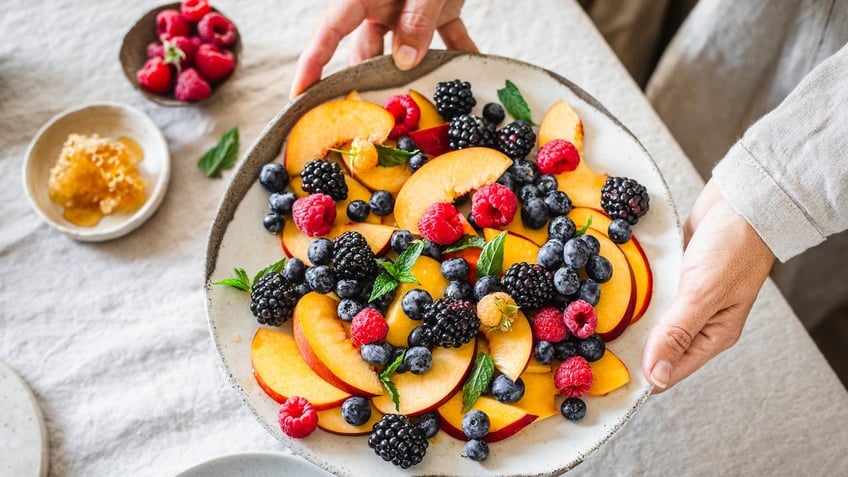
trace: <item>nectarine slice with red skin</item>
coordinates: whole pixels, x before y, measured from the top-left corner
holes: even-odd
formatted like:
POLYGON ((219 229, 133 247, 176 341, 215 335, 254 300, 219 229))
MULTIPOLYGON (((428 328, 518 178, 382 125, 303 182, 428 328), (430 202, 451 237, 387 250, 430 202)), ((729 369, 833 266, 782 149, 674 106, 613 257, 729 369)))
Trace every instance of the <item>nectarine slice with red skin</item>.
POLYGON ((290 176, 298 176, 306 163, 313 159, 324 157, 328 150, 350 141, 358 137, 376 143, 383 143, 394 126, 394 117, 381 106, 367 101, 352 99, 342 99, 322 103, 307 111, 293 126, 287 139, 284 156, 284 164, 290 176))
POLYGON ((371 191, 386 190, 395 195, 402 187, 413 173, 405 163, 397 166, 385 167, 379 165, 364 171, 355 171, 352 163, 353 157, 349 154, 342 154, 345 165, 349 172, 360 182, 371 191))
POLYGON ((318 411, 318 427, 327 432, 338 435, 347 436, 351 436, 366 435, 371 433, 373 425, 381 419, 382 415, 373 405, 369 400, 371 411, 371 417, 366 423, 356 426, 347 423, 342 416, 341 410, 340 406, 328 409, 318 411))
POLYGON ((481 254, 482 249, 478 247, 470 247, 447 253, 442 255, 442 259, 445 260, 452 258, 464 258, 468 264, 469 268, 468 281, 472 284, 476 282, 477 276, 476 278, 477 263, 481 254))
POLYGON ((410 132, 409 135, 421 152, 432 158, 446 153, 450 151, 450 144, 448 135, 449 123, 445 123, 432 126, 425 129, 421 128, 415 131, 410 132))
POLYGON ((494 149, 474 147, 449 152, 430 160, 408 179, 397 195, 394 213, 399 228, 410 230, 414 234, 419 235, 418 221, 431 204, 439 202, 451 203, 457 198, 486 184, 493 183, 504 173, 513 162, 510 158, 494 149))
MULTIPOLYGON (((529 240, 509 232, 508 231, 504 241, 504 247, 502 273, 506 271, 512 265, 523 262, 532 263, 536 263, 539 248, 536 244, 529 240)), ((484 228, 484 236, 487 242, 495 238, 495 237, 502 232, 496 229, 484 228)))
POLYGON ((610 349, 606 349, 604 354, 598 361, 588 363, 593 373, 593 379, 587 394, 591 396, 603 396, 629 383, 631 378, 628 370, 626 366, 610 349))
POLYGON ((295 339, 285 332, 266 328, 259 328, 254 336, 251 346, 251 359, 254 375, 261 388, 274 400, 281 403, 293 395, 304 397, 318 410, 333 408, 339 405, 351 395, 330 384, 313 371, 299 353, 295 339))
POLYGON ((516 380, 524 371, 528 364, 533 353, 533 341, 532 330, 528 320, 522 312, 518 311, 509 330, 502 330, 498 329, 490 331, 484 329, 483 331, 488 341, 489 351, 493 359, 496 368, 512 380, 516 380))
POLYGON ((304 360, 313 371, 332 385, 348 393, 367 397, 379 395, 383 392, 383 387, 376 372, 361 358, 359 349, 353 346, 343 325, 336 312, 338 302, 329 296, 311 292, 302 297, 298 302, 293 313, 293 335, 299 351, 304 360))
POLYGON ((401 283, 398 287, 393 302, 389 305, 385 316, 389 329, 386 341, 397 347, 408 347, 407 337, 412 330, 423 322, 410 319, 402 310, 402 299, 405 293, 413 289, 422 289, 427 291, 435 300, 443 295, 448 282, 441 273, 439 262, 429 257, 423 255, 418 258, 410 271, 421 284, 401 283))
POLYGON ((417 131, 446 123, 445 122, 444 118, 439 114, 437 109, 433 103, 426 97, 415 90, 411 89, 407 93, 419 107, 420 113, 419 121, 417 131))
MULTIPOLYGON (((336 218, 333 225, 342 225, 352 222, 347 215, 347 206, 355 200, 361 200, 368 202, 371 196, 371 191, 349 175, 345 174, 344 179, 348 189, 348 194, 347 198, 336 202, 336 218)), ((309 194, 302 189, 302 180, 299 176, 291 179, 289 186, 292 192, 298 197, 304 197, 309 194)), ((364 221, 366 223, 380 224, 382 218, 373 214, 369 214, 364 221)))
POLYGON ((597 238, 600 244, 600 255, 608 259, 612 265, 613 273, 610 280, 600 284, 600 298, 595 307, 598 319, 596 331, 606 342, 612 341, 622 333, 630 323, 635 305, 635 282, 626 258, 619 248, 608 238, 602 233, 590 228, 585 232, 597 238))
MULTIPOLYGON (((384 254, 390 247, 391 236, 397 228, 380 224, 372 224, 364 223, 351 223, 339 225, 334 225, 328 234, 320 236, 331 240, 347 231, 357 231, 365 238, 373 252, 378 256, 384 254)), ((281 245, 284 252, 288 257, 295 257, 301 259, 306 265, 311 265, 307 255, 308 248, 312 241, 320 237, 310 237, 299 230, 291 220, 286 220, 281 236, 281 245)))
POLYGON ((394 403, 388 393, 372 398, 373 405, 382 413, 398 413, 410 416, 416 416, 434 410, 454 395, 462 386, 472 366, 473 360, 476 355, 476 339, 458 348, 434 347, 432 351, 432 368, 424 374, 416 375, 410 372, 391 375, 391 379, 397 388, 399 399, 399 411, 395 409, 394 403))
MULTIPOLYGON (((489 396, 481 396, 471 408, 485 412, 490 418, 490 430, 484 439, 488 443, 496 442, 507 438, 522 430, 536 420, 537 416, 528 413, 517 405, 502 403, 489 396)), ((464 441, 468 440, 462 430, 462 394, 461 390, 436 410, 441 420, 441 429, 454 438, 464 441)))
POLYGON ((539 247, 541 247, 549 238, 547 225, 538 229, 532 229, 524 226, 519 214, 518 213, 515 218, 508 224, 498 228, 501 230, 505 230, 513 234, 529 240, 539 247))
POLYGON ((537 416, 536 422, 560 413, 556 403, 556 398, 560 394, 554 383, 554 377, 553 372, 543 373, 529 373, 525 371, 520 377, 524 381, 525 387, 525 394, 523 398, 514 404, 529 414, 537 416))

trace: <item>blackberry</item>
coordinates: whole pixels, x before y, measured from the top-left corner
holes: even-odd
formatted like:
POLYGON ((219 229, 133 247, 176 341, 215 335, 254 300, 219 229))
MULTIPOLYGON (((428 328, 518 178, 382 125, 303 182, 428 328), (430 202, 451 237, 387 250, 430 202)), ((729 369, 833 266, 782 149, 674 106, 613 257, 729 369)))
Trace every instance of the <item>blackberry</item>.
POLYGON ((569 267, 561 267, 554 273, 553 282, 554 287, 557 292, 562 295, 567 296, 575 295, 580 290, 580 279, 576 269, 569 267))
POLYGON ((353 231, 347 231, 334 239, 333 256, 333 262, 337 278, 351 278, 363 282, 370 281, 379 274, 380 268, 371 249, 366 240, 360 233, 353 231))
POLYGON ((371 211, 376 215, 382 217, 391 214, 394 208, 394 198, 391 193, 385 190, 379 190, 372 193, 369 203, 371 211))
POLYGON ((502 278, 501 283, 506 293, 513 297, 519 307, 523 309, 536 309, 541 308, 549 302, 554 293, 553 280, 553 273, 538 264, 533 263, 519 262, 509 267, 502 278))
POLYGON ((547 193, 544 197, 544 202, 547 207, 549 215, 552 217, 567 215, 572 209, 572 203, 569 197, 564 191, 555 190, 547 193))
POLYGON ((578 421, 585 417, 586 411, 586 404, 581 398, 568 398, 563 401, 560 410, 564 418, 571 421, 578 421))
POLYGON ((333 243, 329 239, 323 238, 317 238, 311 242, 307 250, 307 257, 313 265, 326 265, 330 263, 332 256, 333 243))
POLYGON ((283 268, 282 273, 285 279, 292 283, 302 282, 304 279, 304 275, 306 267, 303 261, 295 257, 292 257, 287 260, 283 268))
POLYGON ((632 229, 630 223, 623 219, 615 219, 608 225, 608 236, 614 243, 621 244, 628 242, 632 236, 632 229))
POLYGON ((326 294, 334 291, 336 281, 333 269, 326 265, 318 265, 306 269, 305 274, 305 279, 311 289, 317 293, 326 294))
POLYGON ((414 172, 421 168, 428 161, 428 157, 424 153, 419 151, 411 156, 408 161, 408 165, 411 171, 414 172))
POLYGON ((259 174, 259 182, 266 190, 272 193, 281 192, 289 185, 289 175, 281 163, 266 163, 262 168, 259 174))
POLYGON ((423 320, 423 325, 425 329, 425 339, 434 346, 440 346, 448 348, 453 347, 457 348, 471 341, 476 335, 480 325, 475 308, 469 301, 459 300, 448 298, 442 298, 435 301, 425 309, 423 320))
POLYGON ((434 412, 428 412, 415 418, 413 422, 426 438, 431 438, 436 435, 436 434, 440 428, 440 421, 437 414, 434 412))
POLYGON ((505 113, 504 109, 501 105, 497 103, 491 102, 484 105, 482 113, 483 114, 483 118, 491 124, 496 126, 503 122, 505 118, 505 113))
POLYGON ((338 201, 346 199, 348 195, 348 188, 344 178, 343 172, 337 163, 321 159, 313 159, 305 164, 301 172, 302 184, 302 189, 310 194, 317 193, 323 193, 329 195, 334 201, 338 201))
POLYGON ((269 197, 269 209, 274 212, 280 215, 290 215, 291 213, 293 203, 296 201, 297 197, 293 192, 287 192, 283 193, 272 193, 269 197))
POLYGON ((450 280, 444 291, 444 296, 450 298, 469 301, 473 300, 474 296, 473 286, 468 282, 464 280, 450 280))
POLYGON ((413 374, 420 375, 429 371, 432 366, 432 361, 433 359, 431 351, 425 346, 414 346, 407 349, 403 359, 404 364, 413 374))
POLYGON ((396 414, 385 414, 374 426, 368 440, 368 446, 374 450, 376 454, 384 460, 405 469, 422 462, 428 446, 428 441, 424 434, 404 415, 396 414))
POLYGON ((560 216, 552 218, 548 226, 548 234, 550 239, 556 239, 564 243, 567 242, 575 236, 576 232, 576 226, 571 218, 566 216, 560 216))
POLYGON ((552 191, 557 190, 558 186, 557 179, 552 175, 546 174, 538 176, 535 184, 540 193, 544 195, 552 191))
POLYGON ((393 354, 393 347, 388 343, 384 341, 366 344, 365 344, 360 347, 360 354, 363 360, 371 365, 380 366, 385 366, 390 364, 393 354))
POLYGON ((465 258, 460 257, 445 260, 441 263, 440 268, 441 273, 447 280, 464 280, 467 276, 469 272, 469 265, 465 258))
POLYGON ((584 357, 589 362, 599 361, 605 352, 605 343, 599 334, 594 334, 585 339, 579 340, 576 344, 576 351, 578 355, 584 357))
POLYGON ((486 460, 489 455, 489 446, 485 441, 478 439, 470 439, 465 444, 464 448, 466 457, 474 461, 480 462, 486 460))
POLYGON ((478 146, 483 147, 491 147, 495 141, 495 134, 479 117, 469 114, 462 114, 450 120, 448 132, 449 146, 451 150, 456 150, 465 148, 478 146))
POLYGON ((365 424, 371 417, 371 408, 367 399, 358 396, 354 396, 345 400, 341 407, 341 413, 344 420, 349 424, 355 426, 359 426, 365 424))
POLYGON ((538 167, 534 162, 524 159, 516 159, 508 170, 516 181, 522 184, 535 184, 536 179, 539 175, 538 167))
POLYGON ((522 223, 527 227, 531 229, 539 229, 545 226, 548 220, 548 209, 543 200, 537 197, 532 197, 522 203, 520 212, 522 223))
POLYGON ((623 219, 634 226, 649 209, 649 196, 645 187, 632 179, 624 177, 608 177, 601 191, 601 206, 612 219, 623 219))
POLYGON ((578 295, 579 299, 583 300, 589 303, 593 306, 597 305, 600 297, 600 290, 598 282, 591 278, 588 278, 581 283, 578 295))
POLYGON ((390 246, 395 252, 399 254, 405 251, 411 244, 414 240, 414 235, 408 230, 404 229, 400 229, 393 232, 390 241, 390 246))
POLYGON ((502 291, 502 287, 497 277, 493 276, 484 276, 478 278, 474 285, 474 295, 475 301, 479 301, 486 295, 500 291, 502 291))
POLYGON ((273 234, 279 233, 282 229, 284 225, 284 219, 278 214, 274 212, 268 212, 263 219, 263 225, 267 231, 273 234))
POLYGON ((476 104, 469 82, 464 82, 457 79, 449 82, 437 82, 436 89, 433 97, 437 110, 444 119, 449 120, 461 114, 468 114, 476 104))
POLYGON ((250 305, 250 309, 259 323, 278 327, 291 318, 297 299, 294 285, 284 278, 282 274, 272 272, 264 275, 252 285, 250 305))
POLYGON ((351 322, 354 316, 362 310, 365 306, 360 302, 351 298, 345 298, 339 301, 337 308, 337 314, 342 321, 351 322))
POLYGON ((471 410, 463 416, 461 427, 464 434, 470 439, 481 439, 487 435, 490 429, 490 418, 484 411, 478 410, 471 410))
POLYGON ((595 255, 590 257, 590 258, 586 265, 585 270, 588 276, 599 283, 605 283, 611 279, 613 271, 611 262, 603 256, 595 255))
POLYGON ((505 403, 514 403, 521 399, 525 393, 525 385, 523 381, 520 377, 514 381, 504 374, 499 374, 492 382, 492 395, 499 401, 505 403))
POLYGON ((346 208, 346 212, 349 219, 355 222, 363 222, 371 212, 371 209, 368 203, 362 200, 357 199, 350 202, 346 208))
POLYGON ((432 304, 433 301, 431 296, 426 290, 420 289, 413 289, 406 292, 402 298, 401 305, 402 310, 411 320, 419 320, 423 319, 424 313, 427 307, 432 304))
POLYGON ((498 149, 506 155, 513 159, 524 159, 536 144, 536 136, 530 124, 524 120, 517 120, 508 124, 497 132, 497 141, 498 149))
POLYGON ((533 350, 535 359, 541 364, 549 364, 553 360, 555 352, 555 346, 550 342, 541 340, 536 342, 533 350))
POLYGON ((563 264, 563 244, 559 240, 551 239, 544 243, 537 253, 537 262, 549 270, 555 271, 563 264))

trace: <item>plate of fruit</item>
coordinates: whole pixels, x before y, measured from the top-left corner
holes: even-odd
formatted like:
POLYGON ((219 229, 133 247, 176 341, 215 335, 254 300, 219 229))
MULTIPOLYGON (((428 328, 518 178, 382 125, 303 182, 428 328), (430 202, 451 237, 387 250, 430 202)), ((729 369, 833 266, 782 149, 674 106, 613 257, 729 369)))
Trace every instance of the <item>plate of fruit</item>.
POLYGON ((280 111, 251 147, 219 207, 209 236, 206 270, 207 311, 215 347, 230 380, 259 422, 287 447, 323 469, 339 475, 366 475, 382 472, 407 475, 544 475, 561 473, 577 465, 616 434, 649 396, 651 387, 641 372, 641 351, 646 334, 675 293, 683 241, 675 207, 658 168, 636 138, 600 104, 573 83, 547 70, 506 58, 432 50, 417 69, 399 72, 388 57, 375 59, 326 78, 280 111))

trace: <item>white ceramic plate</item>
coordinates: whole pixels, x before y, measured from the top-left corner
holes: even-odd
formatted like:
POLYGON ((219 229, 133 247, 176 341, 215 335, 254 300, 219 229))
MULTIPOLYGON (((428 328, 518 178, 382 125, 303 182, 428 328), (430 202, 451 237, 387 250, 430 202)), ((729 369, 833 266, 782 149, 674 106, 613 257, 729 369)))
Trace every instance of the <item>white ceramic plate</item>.
POLYGON ((136 229, 154 213, 164 198, 170 178, 170 154, 164 136, 149 116, 132 107, 117 103, 95 103, 65 111, 55 116, 38 131, 28 148, 23 166, 23 180, 30 203, 41 218, 50 225, 79 241, 104 241, 122 236, 136 229), (70 133, 89 135, 95 134, 115 140, 122 136, 130 137, 141 146, 144 152, 144 158, 139 164, 139 171, 146 184, 147 201, 135 213, 117 213, 105 216, 94 227, 81 227, 67 221, 63 215, 63 208, 49 199, 48 182, 51 169, 58 159, 64 143, 70 133))
POLYGON ((330 474, 296 457, 278 453, 244 453, 220 457, 197 465, 180 473, 175 477, 225 477, 240 476, 263 477, 328 477, 330 474))
POLYGON ((556 475, 575 466, 612 437, 649 396, 650 386, 641 373, 641 351, 648 330, 663 309, 667 308, 676 289, 682 243, 678 218, 665 183, 652 159, 636 139, 592 98, 565 79, 540 68, 504 58, 446 52, 431 52, 420 67, 407 73, 396 70, 388 58, 377 59, 325 79, 279 113, 253 145, 222 202, 211 231, 207 259, 207 305, 211 333, 225 369, 242 399, 265 428, 293 451, 329 471, 341 475, 556 475), (278 404, 264 394, 251 375, 250 342, 258 326, 248 308, 249 297, 241 291, 208 284, 230 276, 234 267, 243 267, 251 274, 282 256, 279 238, 267 233, 260 222, 266 212, 268 195, 255 180, 263 163, 277 160, 291 124, 311 107, 356 89, 366 98, 380 103, 391 94, 404 93, 410 88, 431 96, 437 82, 459 78, 471 82, 477 102, 477 115, 486 102, 497 100, 496 92, 508 78, 521 88, 537 123, 552 103, 565 98, 582 118, 585 132, 585 157, 593 169, 635 178, 647 187, 651 195, 651 209, 634 230, 648 256, 654 273, 653 299, 646 315, 608 346, 627 364, 632 378, 630 384, 602 398, 587 398, 588 415, 577 424, 556 416, 530 426, 515 436, 491 445, 490 457, 482 464, 461 457, 464 444, 441 432, 431 440, 424 462, 405 471, 381 460, 367 446, 367 437, 341 437, 318 431, 302 441, 289 439, 280 432, 276 420, 278 404))
POLYGON ((0 475, 27 477, 42 477, 48 475, 49 459, 48 436, 42 413, 37 400, 23 379, 4 363, 0 360, 0 443, 0 475))

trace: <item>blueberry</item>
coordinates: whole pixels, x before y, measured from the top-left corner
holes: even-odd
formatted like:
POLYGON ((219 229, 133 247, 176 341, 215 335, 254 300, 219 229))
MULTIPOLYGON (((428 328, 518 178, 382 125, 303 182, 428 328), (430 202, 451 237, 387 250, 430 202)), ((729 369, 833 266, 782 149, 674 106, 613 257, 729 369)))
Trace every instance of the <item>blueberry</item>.
POLYGON ((608 227, 608 236, 614 243, 621 244, 628 242, 632 235, 632 227, 625 219, 614 219, 608 227))
POLYGON ((497 277, 493 276, 485 276, 483 277, 479 277, 475 283, 473 291, 475 300, 480 301, 485 296, 502 290, 501 284, 497 277))
POLYGON ((268 212, 263 219, 263 224, 267 231, 273 234, 277 234, 282 230, 284 223, 283 218, 279 215, 273 212, 268 212))
POLYGON ((470 439, 465 444, 465 455, 470 459, 474 461, 479 462, 486 460, 489 455, 489 446, 485 441, 477 439, 470 439))
POLYGON ((397 138, 397 148, 408 152, 412 152, 416 150, 417 146, 410 136, 406 135, 403 135, 397 138))
POLYGON ((496 376, 492 383, 492 395, 499 401, 505 403, 513 403, 518 401, 524 396, 525 390, 525 386, 523 380, 519 377, 515 382, 503 374, 496 376))
POLYGON ((610 280, 613 272, 612 265, 609 260, 602 256, 598 255, 592 255, 588 261, 585 269, 588 276, 596 281, 600 283, 604 283, 610 280))
POLYGON ((392 290, 388 292, 381 295, 375 299, 373 301, 369 302, 367 306, 377 309, 384 312, 394 299, 396 291, 392 290))
POLYGON ((577 269, 583 268, 587 262, 590 254, 589 247, 586 242, 577 237, 575 237, 567 241, 564 246, 563 253, 563 257, 565 265, 572 268, 577 269))
POLYGON ((431 346, 427 339, 426 334, 426 328, 420 324, 412 329, 407 337, 407 343, 409 347, 422 346, 430 348, 431 346))
POLYGON ((544 201, 548 209, 548 212, 551 217, 566 215, 572 210, 572 203, 569 197, 564 191, 555 190, 547 193, 544 197, 544 201))
POLYGON ((513 175, 510 171, 506 171, 496 182, 505 186, 514 191, 515 191, 518 184, 513 175))
POLYGON ((491 124, 496 126, 503 122, 505 118, 505 112, 503 107, 499 103, 490 102, 485 105, 482 112, 483 118, 491 124))
POLYGON ((353 200, 347 205, 346 212, 349 219, 355 222, 363 222, 371 212, 371 209, 368 203, 362 200, 353 200))
POLYGON ((425 239, 425 245, 422 251, 422 255, 432 258, 435 260, 441 260, 442 247, 434 242, 425 239))
POLYGON ((550 239, 557 239, 564 243, 565 243, 574 237, 576 233, 576 226, 570 217, 565 216, 553 217, 548 226, 548 234, 550 239))
POLYGON ((586 411, 586 404, 581 398, 566 398, 563 402, 560 409, 561 413, 565 419, 572 421, 578 421, 585 417, 586 411))
POLYGON ((535 163, 525 159, 516 159, 508 170, 512 175, 516 182, 523 184, 534 184, 537 176, 538 176, 538 169, 535 163))
POLYGON ((453 204, 458 207, 467 203, 469 199, 469 194, 466 194, 459 196, 454 199, 453 204))
POLYGON ((333 242, 325 238, 319 238, 312 241, 309 246, 307 252, 307 256, 310 262, 314 265, 328 265, 332 259, 333 251, 333 242))
POLYGON ((418 428, 427 439, 431 438, 436 435, 440 428, 440 421, 437 414, 434 412, 428 412, 417 417, 413 420, 413 424, 418 428))
POLYGON ((472 227, 476 229, 480 229, 480 228, 473 216, 474 215, 470 212, 466 215, 466 219, 472 227))
POLYGON ((555 347, 551 342, 540 340, 534 346, 534 356, 537 361, 541 364, 549 364, 553 360, 555 352, 555 347))
POLYGON ((411 289, 402 296, 401 307, 404 313, 412 320, 422 320, 427 306, 433 303, 433 300, 431 296, 426 290, 420 289, 411 289))
POLYGON ((299 298, 312 291, 310 286, 309 285, 309 284, 304 281, 299 283, 298 283, 295 288, 295 293, 298 298, 299 298))
POLYGON ((584 357, 589 362, 593 362, 601 359, 605 351, 605 343, 599 334, 594 334, 586 338, 577 342, 576 351, 578 355, 584 357))
POLYGON ((414 172, 421 168, 421 167, 427 163, 428 157, 424 153, 419 151, 411 156, 408 161, 409 169, 414 172))
POLYGON ((490 427, 490 420, 487 414, 480 410, 471 410, 463 416, 461 428, 464 434, 470 439, 481 439, 488 434, 490 427))
POLYGON ((420 375, 429 371, 432 366, 432 353, 427 347, 421 346, 409 347, 404 356, 403 363, 413 374, 420 375))
POLYGON ((360 347, 360 353, 363 360, 371 365, 380 366, 389 365, 393 354, 393 347, 385 341, 375 342, 376 343, 365 344, 360 347))
POLYGON ((372 193, 369 204, 372 212, 378 216, 386 216, 392 213, 394 206, 394 198, 391 193, 385 190, 379 190, 372 193))
POLYGON ((544 196, 548 194, 549 192, 557 190, 558 184, 557 179, 553 175, 545 174, 538 177, 535 184, 541 195, 544 196))
POLYGON ((563 267, 554 272, 553 283, 555 288, 558 293, 565 296, 575 295, 579 291, 580 285, 580 279, 576 270, 569 267, 563 267))
POLYGON ((328 265, 318 265, 306 269, 305 274, 305 280, 313 291, 323 294, 331 293, 335 287, 335 277, 334 272, 328 265))
POLYGON ((358 396, 354 396, 345 400, 341 407, 342 418, 349 424, 355 426, 359 426, 365 424, 371 418, 371 407, 367 399, 358 396))
POLYGON ((471 284, 464 280, 451 280, 446 287, 444 292, 444 296, 450 298, 461 300, 470 301, 474 298, 474 292, 471 284))
POLYGON ((558 343, 554 344, 554 355, 555 359, 560 360, 564 360, 570 357, 577 355, 577 345, 574 341, 565 340, 558 343))
POLYGON ((600 244, 597 238, 588 234, 584 234, 579 237, 580 240, 584 241, 587 245, 589 249, 589 255, 598 255, 600 251, 600 244))
POLYGON ((589 303, 594 306, 598 303, 600 296, 600 290, 598 282, 591 278, 588 278, 582 282, 578 294, 579 298, 589 303))
POLYGON ((287 260, 283 268, 282 273, 285 279, 291 283, 298 283, 303 281, 306 267, 303 261, 297 258, 293 257, 287 260))
POLYGON ((531 184, 526 184, 521 186, 518 193, 518 197, 521 202, 525 202, 531 198, 541 198, 542 196, 536 186, 531 184))
POLYGON ((558 240, 553 239, 544 243, 537 253, 537 263, 552 271, 557 269, 563 264, 563 244, 558 240))
MULTIPOLYGON (((391 363, 392 363, 399 357, 404 355, 408 348, 400 347, 395 347, 392 354, 391 363)), ((399 365, 394 372, 399 373, 405 373, 409 370, 405 363, 405 360, 402 359, 399 365)))
POLYGON ((410 231, 405 229, 401 229, 393 232, 390 241, 390 246, 395 252, 399 254, 406 250, 410 246, 414 239, 414 237, 410 231))
POLYGON ((522 204, 520 213, 522 222, 525 226, 531 229, 540 229, 546 225, 548 217, 548 210, 543 200, 537 197, 531 197, 522 204))
POLYGON ((338 296, 343 299, 346 298, 354 298, 360 295, 361 291, 361 285, 357 280, 353 279, 345 278, 347 279, 341 279, 336 283, 335 287, 335 291, 338 296))
POLYGON ((297 198, 294 193, 290 192, 280 193, 276 192, 269 195, 269 207, 271 211, 281 215, 291 215, 292 206, 297 198))
POLYGON ((262 168, 259 174, 259 182, 266 190, 272 193, 277 192, 282 192, 288 185, 289 181, 289 177, 287 172, 283 165, 278 163, 266 163, 262 168))
POLYGON ((440 266, 440 270, 442 275, 449 280, 464 280, 467 276, 469 272, 469 264, 464 258, 458 257, 460 258, 453 258, 443 261, 440 266))

